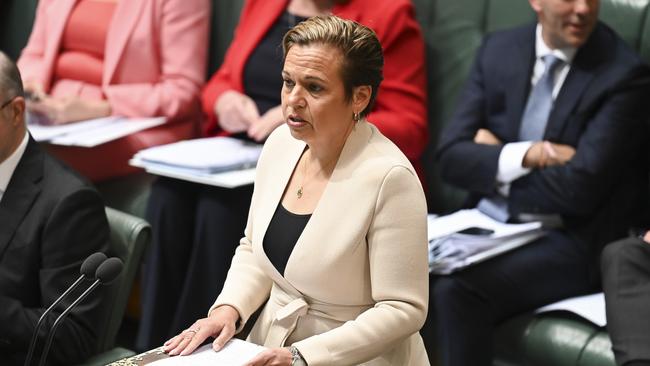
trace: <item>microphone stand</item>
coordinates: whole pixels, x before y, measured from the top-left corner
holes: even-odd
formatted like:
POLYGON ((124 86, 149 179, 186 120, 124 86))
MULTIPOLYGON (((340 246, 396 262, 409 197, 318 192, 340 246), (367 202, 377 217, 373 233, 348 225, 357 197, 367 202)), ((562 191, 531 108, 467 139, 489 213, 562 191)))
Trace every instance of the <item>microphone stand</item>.
POLYGON ((57 329, 61 322, 76 305, 80 302, 101 283, 101 279, 96 279, 90 287, 83 292, 74 302, 63 311, 55 321, 50 331, 46 342, 43 351, 39 364, 39 366, 44 366, 49 352, 54 335, 57 329))
POLYGON ((38 321, 34 332, 33 332, 28 351, 25 361, 24 366, 30 366, 35 346, 39 331, 43 323, 43 321, 46 317, 67 295, 78 287, 85 277, 86 276, 82 275, 51 305, 45 310, 41 316, 38 321))

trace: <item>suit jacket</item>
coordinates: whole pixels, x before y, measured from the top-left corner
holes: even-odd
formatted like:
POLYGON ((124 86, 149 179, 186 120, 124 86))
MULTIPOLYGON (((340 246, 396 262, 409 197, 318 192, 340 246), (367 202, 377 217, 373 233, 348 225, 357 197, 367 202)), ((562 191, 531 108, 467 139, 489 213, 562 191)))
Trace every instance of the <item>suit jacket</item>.
MULTIPOLYGON (((353 20, 370 27, 374 30, 383 47, 385 62, 383 73, 384 79, 380 87, 375 107, 367 119, 378 127, 382 133, 398 145, 409 159, 414 163, 420 158, 427 141, 427 97, 424 43, 419 25, 415 19, 413 6, 409 0, 355 0, 341 5, 335 5, 331 13, 343 18, 353 20)), ((248 59, 256 47, 287 7, 289 0, 270 1, 266 0, 247 0, 245 4, 231 45, 226 54, 223 63, 207 84, 202 94, 202 101, 204 113, 207 117, 204 127, 205 135, 223 134, 219 127, 214 108, 216 102, 222 93, 228 90, 243 92, 243 72, 248 59)))
MULTIPOLYGON (((599 249, 604 243, 625 235, 628 221, 638 210, 647 189, 644 143, 647 138, 645 125, 648 115, 649 69, 610 28, 600 22, 587 41, 577 52, 565 81, 556 98, 543 139, 575 147, 577 153, 567 165, 535 170, 512 182, 508 202, 511 215, 524 213, 561 215, 568 233, 583 243, 593 244, 592 249, 599 249)), ((517 141, 520 124, 530 87, 530 81, 535 58, 535 24, 489 35, 480 48, 454 117, 445 130, 439 144, 438 157, 444 179, 479 196, 491 195, 495 189, 498 160, 502 147, 477 144, 472 141, 478 128, 487 128, 505 143, 517 141)))
MULTIPOLYGON (((119 1, 109 27, 105 49, 104 69, 101 88, 105 98, 109 101, 114 115, 133 117, 166 116, 169 120, 169 125, 143 131, 93 149, 55 148, 52 152, 92 179, 99 180, 132 172, 127 163, 134 153, 143 148, 192 137, 195 133, 200 116, 199 94, 205 78, 210 7, 208 0, 139 0, 135 1, 119 1), (108 164, 96 164, 105 160, 108 164)), ((30 39, 17 62, 24 80, 35 80, 41 82, 48 91, 51 84, 64 30, 69 16, 78 0, 40 0, 30 39)), ((70 82, 57 96, 76 95, 81 83, 70 82)), ((91 98, 102 98, 100 95, 85 95, 91 98)))
POLYGON ((265 307, 249 336, 250 341, 272 347, 292 344, 298 347, 310 366, 359 364, 370 365, 428 365, 427 355, 418 332, 426 317, 428 289, 426 222, 426 205, 421 185, 410 163, 394 144, 378 132, 377 128, 365 122, 359 122, 347 140, 325 191, 290 256, 283 276, 274 267, 265 254, 262 243, 270 221, 306 143, 292 138, 286 125, 279 127, 268 139, 258 164, 256 182, 245 235, 237 250, 223 290, 212 308, 226 303, 236 308, 241 316, 240 329, 252 313, 268 299, 265 307))
MULTIPOLYGON (((109 230, 103 203, 98 193, 75 174, 44 153, 37 143, 30 138, 28 145, 12 176, 0 205, 0 357, 3 365, 22 365, 36 324, 43 311, 79 277, 80 265, 87 256, 98 251, 106 252, 108 248, 109 230)), ((73 364, 83 360, 97 351, 96 339, 105 326, 106 308, 102 305, 101 296, 102 289, 96 289, 101 293, 96 292, 77 306, 58 329, 48 358, 51 364, 73 364)), ((80 290, 61 304, 45 322, 43 330, 48 329, 64 307, 68 305, 80 294, 80 290)), ((38 358, 46 333, 42 332, 34 360, 38 358)))

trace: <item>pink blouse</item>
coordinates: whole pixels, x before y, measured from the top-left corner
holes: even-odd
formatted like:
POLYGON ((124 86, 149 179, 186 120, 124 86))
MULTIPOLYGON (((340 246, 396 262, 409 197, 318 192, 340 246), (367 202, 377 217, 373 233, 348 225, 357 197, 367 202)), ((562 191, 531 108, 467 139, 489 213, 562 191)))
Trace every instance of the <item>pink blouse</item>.
POLYGON ((77 86, 77 96, 95 99, 104 99, 101 88, 104 60, 104 52, 108 30, 116 5, 114 1, 80 0, 71 13, 62 36, 61 47, 54 69, 54 79, 51 94, 57 96, 64 96, 57 92, 58 88, 64 89, 65 84, 73 80, 77 86))

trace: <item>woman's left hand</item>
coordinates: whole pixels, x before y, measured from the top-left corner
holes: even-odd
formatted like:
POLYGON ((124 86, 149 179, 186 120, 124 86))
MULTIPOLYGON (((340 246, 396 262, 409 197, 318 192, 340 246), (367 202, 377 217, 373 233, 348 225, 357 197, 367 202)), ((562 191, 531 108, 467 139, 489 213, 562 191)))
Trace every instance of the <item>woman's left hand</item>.
POLYGON ((260 142, 268 137, 273 130, 284 122, 281 106, 277 106, 270 109, 265 114, 261 116, 252 123, 247 132, 249 137, 253 139, 258 142, 260 142))
POLYGON ((76 97, 66 97, 62 98, 44 97, 38 101, 30 101, 28 104, 28 109, 44 116, 53 124, 64 124, 89 119, 109 116, 111 112, 110 104, 106 101, 94 101, 86 100, 76 97))
POLYGON ((272 348, 264 351, 260 353, 248 362, 245 366, 290 366, 292 361, 292 355, 288 348, 272 348))

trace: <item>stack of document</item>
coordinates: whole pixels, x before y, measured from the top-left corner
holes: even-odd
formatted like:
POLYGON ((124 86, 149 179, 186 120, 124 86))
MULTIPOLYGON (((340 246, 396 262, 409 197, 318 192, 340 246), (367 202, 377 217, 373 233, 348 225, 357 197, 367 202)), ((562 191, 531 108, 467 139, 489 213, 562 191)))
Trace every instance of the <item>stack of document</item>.
POLYGON ((45 125, 34 123, 28 115, 28 130, 35 140, 41 142, 47 142, 52 144, 69 146, 92 147, 132 134, 139 131, 161 125, 166 122, 166 117, 146 118, 107 117, 59 125, 45 125))
POLYGON ((228 137, 213 137, 199 139, 187 140, 165 145, 157 146, 140 151, 130 161, 131 165, 141 167, 150 173, 200 183, 231 188, 252 183, 254 179, 255 172, 254 168, 262 151, 262 145, 228 137))
POLYGON ((449 215, 438 217, 431 217, 428 221, 429 253, 429 268, 431 273, 442 274, 448 274, 531 242, 543 235, 542 227, 540 222, 534 222, 519 224, 507 224, 495 220, 475 209, 461 210, 449 215))
POLYGON ((175 356, 156 361, 149 364, 157 366, 212 366, 216 365, 223 366, 242 366, 258 354, 266 349, 265 347, 237 339, 231 339, 221 350, 217 352, 212 349, 212 344, 210 343, 199 348, 189 356, 175 356))

